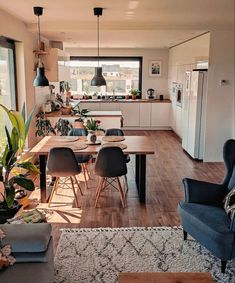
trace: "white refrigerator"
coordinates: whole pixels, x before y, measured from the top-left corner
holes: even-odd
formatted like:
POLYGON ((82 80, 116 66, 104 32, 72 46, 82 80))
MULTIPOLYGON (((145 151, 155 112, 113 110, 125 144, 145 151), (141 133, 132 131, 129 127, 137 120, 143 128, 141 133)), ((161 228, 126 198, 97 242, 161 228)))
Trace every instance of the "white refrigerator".
POLYGON ((185 91, 184 95, 182 111, 183 124, 182 147, 192 158, 196 159, 203 160, 204 156, 205 130, 205 108, 206 104, 207 84, 207 70, 197 69, 190 72, 186 72, 185 77, 185 91))

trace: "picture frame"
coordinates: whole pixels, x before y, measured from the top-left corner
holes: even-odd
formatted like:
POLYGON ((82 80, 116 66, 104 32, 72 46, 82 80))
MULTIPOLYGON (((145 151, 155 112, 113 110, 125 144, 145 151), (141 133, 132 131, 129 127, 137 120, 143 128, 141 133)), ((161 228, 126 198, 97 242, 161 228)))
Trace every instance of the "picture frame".
POLYGON ((161 77, 162 75, 162 61, 158 60, 152 60, 154 61, 150 61, 149 64, 149 76, 154 77, 161 77))

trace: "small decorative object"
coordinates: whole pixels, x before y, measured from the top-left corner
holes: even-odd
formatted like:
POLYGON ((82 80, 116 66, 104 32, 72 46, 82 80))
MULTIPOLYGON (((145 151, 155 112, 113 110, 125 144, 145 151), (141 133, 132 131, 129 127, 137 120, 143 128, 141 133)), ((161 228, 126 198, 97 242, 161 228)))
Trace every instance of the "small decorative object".
POLYGON ((129 94, 125 95, 125 99, 129 99, 129 95, 127 95, 129 94))
POLYGON ((0 270, 1 270, 9 266, 14 264, 16 260, 15 259, 11 254, 12 254, 12 250, 10 245, 4 245, 3 246, 2 241, 6 236, 3 230, 0 229, 0 270))
POLYGON ((51 134, 51 133, 55 135, 56 135, 56 133, 49 120, 46 118, 45 113, 41 112, 39 112, 36 116, 36 130, 35 135, 39 137, 44 137, 51 134))
POLYGON ((160 77, 162 74, 162 62, 160 61, 151 61, 149 65, 149 76, 158 77, 160 77))
POLYGON ((25 114, 25 105, 24 105, 21 113, 17 111, 9 110, 4 106, 0 104, 0 106, 7 114, 12 125, 11 135, 6 126, 5 129, 7 139, 7 143, 5 147, 4 151, 0 158, 0 180, 2 181, 4 190, 1 195, 2 199, 0 201, 0 223, 5 223, 7 219, 13 217, 20 208, 19 202, 15 199, 16 188, 19 187, 23 188, 29 191, 33 191, 35 187, 33 181, 30 179, 28 179, 29 173, 39 173, 38 168, 32 163, 28 160, 21 161, 23 150, 28 132, 31 121, 33 116, 34 110, 33 110, 26 121, 25 114), (27 172, 21 173, 22 169, 27 172), (3 174, 3 170, 5 171, 3 174))
POLYGON ((18 190, 16 190, 16 195, 15 197, 19 204, 24 208, 28 206, 29 205, 29 201, 27 193, 22 189, 18 190))
POLYGON ((103 130, 99 128, 101 122, 99 120, 91 119, 93 118, 89 119, 88 119, 85 124, 84 124, 87 130, 88 130, 88 134, 87 138, 88 142, 95 143, 96 141, 96 131, 99 130, 103 130))
POLYGON ((91 130, 88 130, 87 141, 92 144, 95 144, 97 138, 96 135, 95 131, 91 130))
POLYGON ((160 95, 159 98, 160 100, 164 100, 164 95, 160 95))
POLYGON ((60 136, 67 136, 69 131, 73 128, 70 122, 67 120, 60 118, 56 123, 54 129, 57 130, 57 133, 60 133, 60 136))
POLYGON ((137 98, 137 94, 138 96, 141 92, 139 90, 135 89, 131 89, 130 92, 131 95, 133 100, 134 100, 137 98))

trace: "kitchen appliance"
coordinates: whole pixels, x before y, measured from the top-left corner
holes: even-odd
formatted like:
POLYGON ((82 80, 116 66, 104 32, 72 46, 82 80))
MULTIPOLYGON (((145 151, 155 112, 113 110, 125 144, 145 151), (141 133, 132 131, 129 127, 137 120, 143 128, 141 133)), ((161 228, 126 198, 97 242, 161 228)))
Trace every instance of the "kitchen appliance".
POLYGON ((154 94, 155 90, 151 88, 147 90, 148 97, 149 99, 153 99, 154 98, 154 94))
POLYGON ((206 105, 207 85, 207 70, 201 70, 196 69, 191 72, 186 72, 185 77, 185 91, 184 95, 182 111, 183 125, 182 146, 187 153, 196 159, 203 160, 204 156, 205 130, 205 109, 206 105))

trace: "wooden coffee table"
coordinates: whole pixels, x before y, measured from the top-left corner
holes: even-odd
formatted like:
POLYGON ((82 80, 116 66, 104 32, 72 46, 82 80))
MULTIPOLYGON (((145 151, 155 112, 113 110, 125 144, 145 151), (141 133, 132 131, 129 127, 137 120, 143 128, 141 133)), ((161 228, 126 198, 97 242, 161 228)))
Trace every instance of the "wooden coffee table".
POLYGON ((154 273, 120 273, 119 278, 119 283, 214 283, 214 281, 211 276, 210 273, 193 273, 185 272, 179 273, 161 272, 158 272, 154 273))

